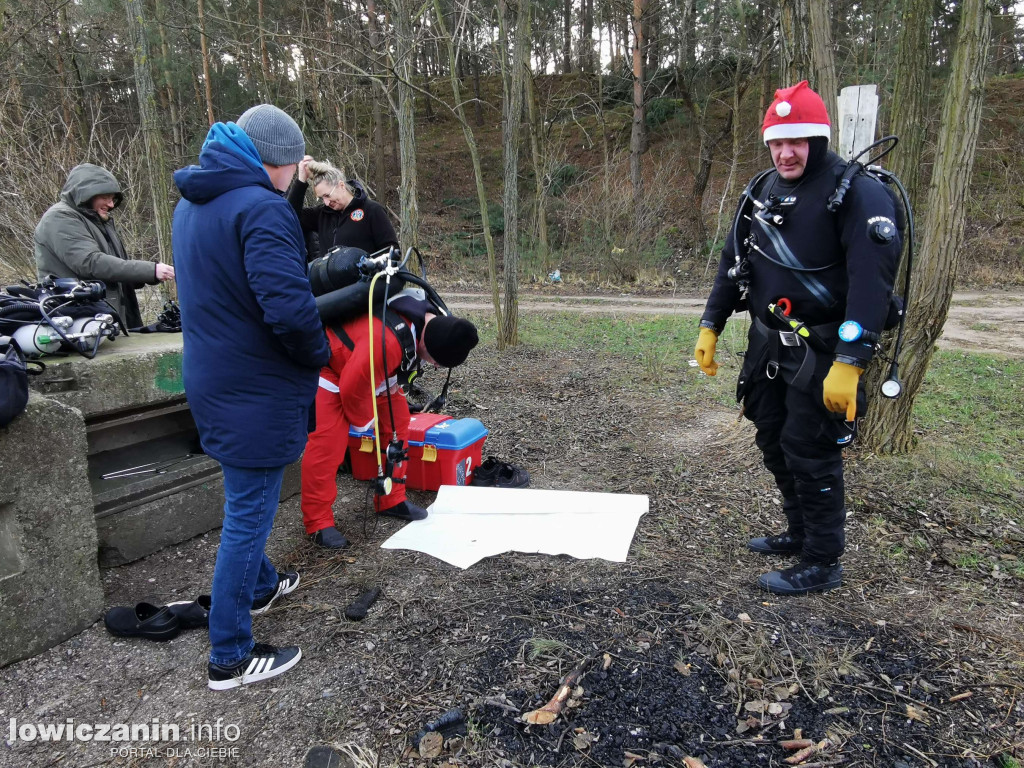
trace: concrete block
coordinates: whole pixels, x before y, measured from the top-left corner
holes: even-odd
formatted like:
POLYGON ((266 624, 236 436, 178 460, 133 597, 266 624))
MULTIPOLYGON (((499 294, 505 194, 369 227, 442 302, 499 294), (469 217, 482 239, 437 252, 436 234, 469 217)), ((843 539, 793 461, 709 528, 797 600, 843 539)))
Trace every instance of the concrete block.
MULTIPOLYGON (((33 388, 51 398, 81 411, 86 425, 88 468, 98 535, 100 565, 106 567, 127 563, 221 526, 223 511, 223 482, 219 464, 201 454, 195 426, 185 398, 182 377, 182 335, 157 333, 122 337, 103 344, 93 360, 78 356, 48 359, 44 375, 30 379, 33 388), (112 479, 103 476, 117 469, 182 459, 166 470, 112 479)), ((288 469, 282 489, 282 500, 300 491, 298 463, 288 469)))
MULTIPOLYGON (((223 479, 220 467, 216 461, 205 457, 186 468, 161 476, 162 483, 149 485, 144 494, 118 499, 108 506, 103 505, 101 496, 97 495, 96 527, 99 543, 99 566, 104 567, 118 566, 144 557, 163 548, 189 539, 221 526, 223 519, 223 479)), ((282 486, 281 500, 300 492, 300 464, 296 463, 287 468, 282 486)))
POLYGON ((30 378, 30 385, 39 392, 79 409, 87 420, 98 415, 144 407, 183 398, 184 388, 182 377, 182 334, 158 333, 120 337, 102 344, 96 357, 90 360, 77 355, 64 358, 45 358, 47 369, 41 376, 30 378))
POLYGON ((0 579, 0 666, 32 656, 80 632, 101 617, 103 596, 97 563, 97 538, 86 461, 86 430, 81 411, 32 392, 26 411, 0 433, 0 579))

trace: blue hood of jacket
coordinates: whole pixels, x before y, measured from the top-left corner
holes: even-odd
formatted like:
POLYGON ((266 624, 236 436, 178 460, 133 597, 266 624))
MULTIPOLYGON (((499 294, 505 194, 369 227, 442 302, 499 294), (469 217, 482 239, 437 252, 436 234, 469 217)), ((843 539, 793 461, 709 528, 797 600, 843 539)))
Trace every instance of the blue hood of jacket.
POLYGON ((200 152, 200 165, 189 166, 174 172, 174 181, 184 198, 194 203, 203 204, 230 190, 254 184, 266 187, 276 194, 280 194, 273 186, 260 158, 258 151, 246 133, 233 122, 223 123, 218 122, 211 127, 200 152))

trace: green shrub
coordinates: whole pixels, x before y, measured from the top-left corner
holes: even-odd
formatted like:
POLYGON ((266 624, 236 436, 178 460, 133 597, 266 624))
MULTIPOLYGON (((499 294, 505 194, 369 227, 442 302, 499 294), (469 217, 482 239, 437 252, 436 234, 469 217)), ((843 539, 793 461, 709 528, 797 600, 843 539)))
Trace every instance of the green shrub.
POLYGON ((551 173, 548 188, 548 193, 553 196, 559 197, 582 176, 584 172, 579 166, 572 164, 561 165, 551 173))
POLYGON ((665 98, 654 98, 648 104, 646 110, 646 124, 648 129, 652 129, 668 121, 676 116, 681 110, 679 99, 665 98))

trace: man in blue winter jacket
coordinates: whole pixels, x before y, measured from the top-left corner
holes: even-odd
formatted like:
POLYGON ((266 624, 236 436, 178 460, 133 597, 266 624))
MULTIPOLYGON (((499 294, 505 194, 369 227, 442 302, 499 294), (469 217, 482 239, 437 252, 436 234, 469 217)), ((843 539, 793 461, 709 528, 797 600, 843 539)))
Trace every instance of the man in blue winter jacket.
POLYGON ((286 190, 305 151, 303 134, 293 119, 276 107, 265 103, 247 110, 235 123, 216 123, 210 130, 200 153, 200 164, 179 170, 173 176, 182 196, 173 217, 173 245, 184 341, 183 375, 186 394, 206 453, 222 464, 225 494, 224 523, 213 576, 209 629, 211 646, 208 686, 218 691, 274 677, 293 667, 302 656, 299 647, 279 647, 253 641, 250 614, 266 611, 277 597, 295 590, 300 580, 297 572, 278 573, 264 552, 278 506, 284 468, 299 458, 306 443, 308 414, 316 394, 319 371, 329 360, 329 349, 306 274, 304 241, 295 211, 280 193, 286 190))

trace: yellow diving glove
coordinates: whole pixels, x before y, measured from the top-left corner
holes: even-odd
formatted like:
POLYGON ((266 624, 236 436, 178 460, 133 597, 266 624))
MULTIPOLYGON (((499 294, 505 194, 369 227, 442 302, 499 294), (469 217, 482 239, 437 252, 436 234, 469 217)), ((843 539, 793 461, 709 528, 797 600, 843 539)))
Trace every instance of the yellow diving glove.
POLYGON ((716 332, 708 328, 702 327, 700 329, 698 338, 695 349, 695 358, 702 372, 709 376, 715 376, 719 365, 714 359, 718 335, 716 332))
POLYGON ((846 414, 846 420, 852 422, 856 417, 857 391, 860 376, 864 373, 862 369, 849 364, 835 361, 823 382, 823 398, 824 404, 829 411, 846 414))

